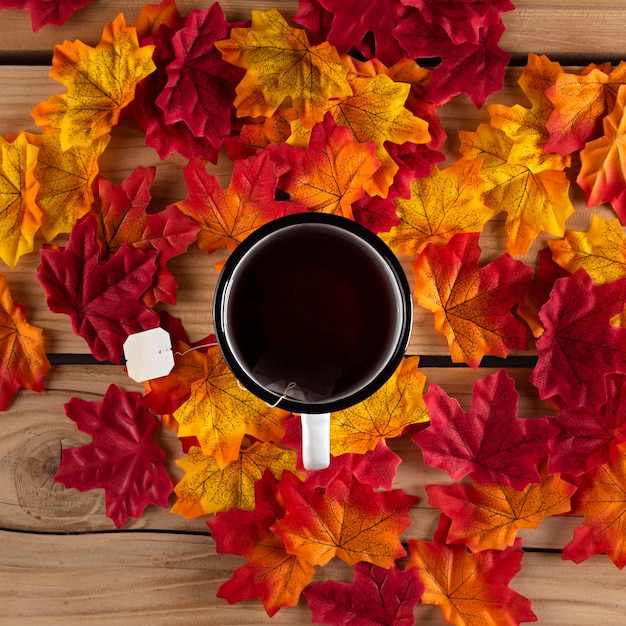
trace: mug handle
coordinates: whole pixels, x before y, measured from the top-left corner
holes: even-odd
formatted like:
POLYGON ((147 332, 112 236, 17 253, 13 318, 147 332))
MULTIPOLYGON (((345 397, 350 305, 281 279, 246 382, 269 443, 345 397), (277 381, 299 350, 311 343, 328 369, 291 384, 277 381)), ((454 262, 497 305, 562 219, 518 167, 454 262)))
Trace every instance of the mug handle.
POLYGON ((319 470, 327 468, 330 463, 330 413, 313 414, 301 413, 302 435, 302 455, 304 468, 307 470, 319 470))

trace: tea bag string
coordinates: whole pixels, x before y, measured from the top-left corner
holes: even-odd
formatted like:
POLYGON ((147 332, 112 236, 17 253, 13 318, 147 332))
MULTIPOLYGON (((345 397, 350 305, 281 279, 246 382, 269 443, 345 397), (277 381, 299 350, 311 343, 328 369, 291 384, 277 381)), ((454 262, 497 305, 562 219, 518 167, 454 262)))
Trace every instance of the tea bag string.
MULTIPOLYGON (((196 346, 188 349, 183 352, 178 351, 174 351, 174 355, 183 356, 189 353, 189 352, 199 350, 203 348, 213 347, 219 345, 215 342, 209 343, 196 346)), ((171 350, 171 349, 165 349, 159 350, 159 354, 163 352, 171 350)))
MULTIPOLYGON (((285 388, 282 395, 278 399, 274 404, 269 404, 271 403, 265 402, 265 403, 268 408, 276 408, 280 403, 283 400, 288 396, 289 391, 297 386, 297 384, 295 381, 291 381, 285 388)), ((241 383, 238 379, 237 384, 240 389, 244 391, 248 391, 241 383)))

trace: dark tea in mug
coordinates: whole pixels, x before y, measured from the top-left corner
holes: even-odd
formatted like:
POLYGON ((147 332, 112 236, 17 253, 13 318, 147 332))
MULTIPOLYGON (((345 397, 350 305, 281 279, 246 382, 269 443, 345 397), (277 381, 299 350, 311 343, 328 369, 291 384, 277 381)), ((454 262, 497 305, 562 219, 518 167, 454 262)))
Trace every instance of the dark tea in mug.
POLYGON ((412 303, 406 277, 396 258, 380 239, 368 230, 348 219, 326 214, 306 213, 278 219, 256 231, 239 246, 227 261, 217 286, 214 315, 216 335, 226 361, 245 387, 268 402, 296 412, 321 412, 337 410, 352 405, 368 396, 385 382, 397 366, 406 349, 412 320, 412 303))

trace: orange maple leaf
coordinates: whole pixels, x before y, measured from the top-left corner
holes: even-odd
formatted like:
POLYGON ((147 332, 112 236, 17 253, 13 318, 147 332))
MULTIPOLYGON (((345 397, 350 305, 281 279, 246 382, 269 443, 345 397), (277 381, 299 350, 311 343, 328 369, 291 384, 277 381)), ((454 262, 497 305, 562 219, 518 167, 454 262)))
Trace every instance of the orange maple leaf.
POLYGON ((234 508, 246 510, 253 510, 255 506, 255 482, 261 479, 265 470, 269 469, 276 478, 280 479, 283 469, 295 473, 296 455, 294 451, 280 448, 270 443, 256 442, 240 452, 239 457, 224 468, 219 468, 215 458, 204 454, 199 447, 191 447, 186 456, 176 462, 186 473, 174 488, 178 499, 170 511, 189 519, 234 508))
POLYGON ((15 267, 20 257, 32 251, 34 246, 34 237, 42 222, 42 213, 36 201, 39 185, 34 175, 38 151, 37 147, 29 143, 25 133, 21 133, 10 142, 0 136, 0 257, 9 267, 15 267))
POLYGON ((0 274, 0 378, 2 382, 0 386, 0 410, 4 411, 8 406, 11 399, 20 387, 39 392, 43 391, 43 378, 50 368, 50 364, 46 356, 42 330, 29 324, 26 320, 23 305, 13 302, 5 276, 0 274))
POLYGON ((407 426, 428 421, 428 412, 422 396, 426 378, 417 368, 419 357, 407 357, 400 365, 396 371, 381 388, 366 400, 349 408, 331 414, 331 455, 337 456, 347 453, 364 454, 370 450, 374 450, 380 441, 402 435, 407 426))
POLYGON ((156 68, 152 60, 153 46, 139 47, 135 28, 126 26, 124 17, 121 13, 115 20, 105 26, 100 41, 94 49, 78 40, 55 46, 50 76, 68 88, 67 93, 54 96, 35 106, 31 114, 39 126, 52 126, 60 130, 60 145, 64 151, 76 145, 86 146, 107 133, 117 124, 122 109, 133 101, 137 84, 156 68))
POLYGON ((392 227, 388 233, 381 233, 380 236, 395 253, 412 255, 420 253, 428 243, 446 243, 458 232, 481 232, 485 224, 495 213, 494 209, 486 206, 482 200, 485 184, 479 173, 481 166, 481 161, 461 158, 448 167, 442 170, 435 166, 428 177, 416 179, 410 183, 411 195, 408 199, 400 198, 395 199, 397 214, 401 221, 399 225, 392 227))
POLYGON ((346 78, 349 69, 342 61, 335 47, 326 42, 315 46, 310 45, 305 31, 288 25, 280 13, 275 8, 265 12, 252 10, 252 22, 250 28, 233 28, 229 39, 216 42, 215 46, 221 51, 223 59, 248 71, 236 88, 237 96, 234 102, 238 116, 271 116, 281 105, 286 98, 291 98, 292 104, 304 126, 310 128, 317 122, 321 121, 329 99, 350 95, 351 90, 346 78))
POLYGON ((175 0, 163 0, 157 4, 144 4, 138 16, 133 25, 136 29, 139 41, 154 36, 160 27, 164 25, 173 30, 177 30, 184 25, 184 21, 179 12, 175 0))

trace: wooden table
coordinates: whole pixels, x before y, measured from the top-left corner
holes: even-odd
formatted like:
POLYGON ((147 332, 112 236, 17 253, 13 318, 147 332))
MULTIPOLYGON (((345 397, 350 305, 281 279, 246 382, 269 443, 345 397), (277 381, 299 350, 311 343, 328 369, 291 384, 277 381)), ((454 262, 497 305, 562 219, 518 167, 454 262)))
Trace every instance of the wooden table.
MULTIPOLYGON (((34 275, 40 259, 37 252, 22 258, 14 271, 4 267, 14 300, 24 304, 29 321, 44 330, 52 368, 45 381, 45 394, 21 391, 0 419, 0 625, 141 624, 176 626, 196 624, 310 624, 310 615, 304 599, 296 608, 284 608, 270 621, 258 600, 231 606, 216 597, 216 590, 242 561, 239 557, 218 555, 203 519, 189 521, 153 506, 117 531, 104 513, 103 495, 99 491, 80 493, 54 482, 62 448, 86 443, 87 439, 64 414, 63 406, 72 396, 98 401, 112 382, 127 390, 141 390, 118 366, 93 363, 85 342, 72 334, 68 316, 51 314, 34 275)), ((549 518, 536 530, 523 532, 525 554, 523 568, 510 586, 532 600, 540 625, 622 626, 626 615, 626 578, 605 555, 577 565, 561 559, 560 551, 581 519, 567 516, 549 518)), ((567 66, 626 59, 626 2, 615 0, 518 0, 516 10, 503 16, 507 29, 500 45, 513 56, 502 93, 492 95, 488 102, 526 102, 516 82, 529 52, 545 54, 567 66)), ((0 134, 37 129, 29 114, 35 104, 62 90, 48 75, 53 44, 78 38, 95 46, 105 25, 122 10, 131 24, 143 4, 139 1, 109 2, 96 1, 76 14, 62 27, 47 27, 33 35, 27 14, 14 10, 0 12, 0 134)), ((181 157, 162 160, 143 143, 143 135, 128 121, 116 128, 110 145, 101 161, 101 174, 118 184, 139 164, 158 168, 153 201, 160 207, 185 197, 181 157)), ((216 278, 213 262, 226 257, 219 253, 209 258, 195 247, 169 264, 180 284, 175 315, 183 319, 193 341, 211 333, 211 297, 216 278)), ((421 498, 412 512, 413 524, 401 538, 431 539, 439 513, 428 506, 424 484, 451 481, 444 473, 423 466, 418 449, 405 437, 390 444, 404 459, 394 486, 421 498)), ((467 408, 473 382, 496 370, 424 366, 428 382, 439 384, 467 408)), ((441 118, 450 138, 446 150, 455 157, 457 129, 473 130, 489 117, 485 109, 478 110, 463 96, 442 108, 441 118)), ((449 355, 444 339, 433 330, 431 314, 417 307, 409 353, 419 355, 449 355)), ((265 10, 275 5, 286 17, 294 14, 295 0, 258 1, 225 0, 222 5, 229 19, 248 19, 250 7, 265 10)), ((528 380, 530 369, 508 367, 521 394, 520 416, 541 415, 545 410, 528 380)), ((570 190, 577 212, 567 223, 569 229, 585 230, 591 217, 575 184, 570 190)), ((336 560, 317 572, 316 579, 351 580, 352 570, 336 560)), ((161 435, 171 471, 178 472, 173 460, 182 454, 176 439, 170 431, 161 435)), ((415 615, 419 624, 444 624, 438 608, 419 605, 415 615)), ((486 249, 499 235, 502 221, 494 219, 481 239, 486 249)), ((179 1, 181 13, 209 2, 179 1)), ((223 162, 214 171, 226 182, 230 173, 223 162)), ((525 260, 534 263, 536 248, 525 260)), ((605 206, 596 213, 612 214, 605 206)), ((411 259, 402 259, 408 269, 411 259)))

